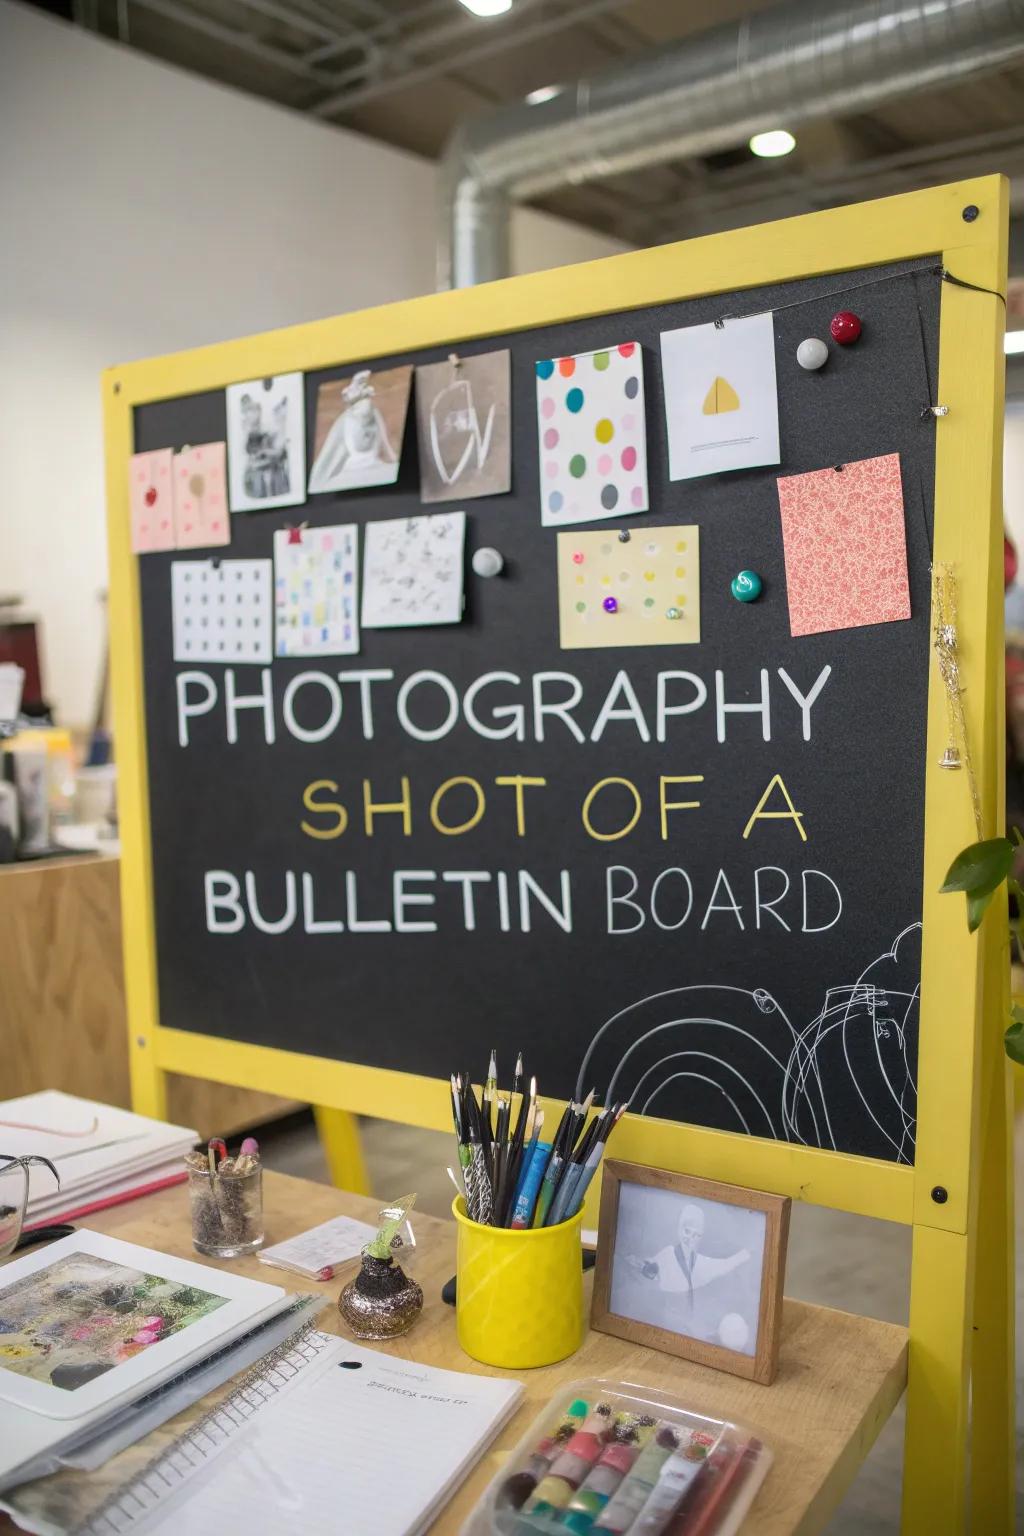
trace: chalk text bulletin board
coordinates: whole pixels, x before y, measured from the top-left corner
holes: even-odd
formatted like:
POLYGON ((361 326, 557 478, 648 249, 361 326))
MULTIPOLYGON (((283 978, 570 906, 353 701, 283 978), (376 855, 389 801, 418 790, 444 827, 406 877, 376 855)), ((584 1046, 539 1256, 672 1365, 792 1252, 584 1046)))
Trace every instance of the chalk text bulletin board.
MULTIPOLYGON (((914 1143, 935 420, 921 409, 935 398, 940 290, 935 259, 868 269, 474 340, 356 360, 381 368, 509 347, 512 371, 512 493, 467 501, 467 552, 489 544, 504 555, 504 574, 486 581, 467 571, 465 616, 459 625, 363 631, 359 655, 230 666, 172 661, 171 552, 140 559, 160 1019, 171 1026, 436 1076, 464 1063, 479 1070, 492 1043, 508 1064, 521 1045, 546 1092, 568 1096, 594 1039, 584 1083, 671 1118, 909 1162, 914 1143), (560 650, 554 529, 541 527, 535 362, 633 341, 645 381, 650 511, 596 524, 615 566, 620 528, 654 553, 663 526, 697 525, 700 545, 700 644, 560 650), (791 639, 776 477, 894 452, 900 454, 911 588, 910 620, 791 639), (669 482, 659 334, 719 317, 774 311, 782 457, 781 465, 669 482), (845 308, 857 308, 864 334, 816 373, 798 367, 795 349, 845 308), (756 604, 735 601, 730 578, 745 567, 760 572, 766 588, 756 604)), ((304 507, 234 514, 230 558, 271 556, 274 530, 303 519, 316 526, 420 515, 418 451, 411 411, 396 486, 309 497, 304 507)), ((224 439, 226 402, 219 390, 150 404, 136 410, 137 451, 224 439)), ((312 433, 319 384, 352 368, 305 374, 307 435, 312 433)))

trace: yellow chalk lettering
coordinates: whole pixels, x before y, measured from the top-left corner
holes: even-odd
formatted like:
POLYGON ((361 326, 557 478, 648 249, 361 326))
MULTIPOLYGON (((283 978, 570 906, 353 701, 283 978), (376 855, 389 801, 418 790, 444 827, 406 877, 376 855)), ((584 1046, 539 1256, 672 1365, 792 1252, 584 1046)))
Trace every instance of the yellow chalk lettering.
POLYGON ((511 786, 515 789, 516 812, 516 824, 517 836, 521 838, 525 835, 524 787, 545 787, 548 781, 542 777, 530 777, 522 775, 495 777, 495 785, 500 786, 511 786))
POLYGON ((372 801, 372 789, 370 780, 363 780, 364 822, 366 835, 370 837, 374 834, 373 820, 377 814, 401 813, 403 822, 403 835, 411 836, 411 803, 410 782, 407 776, 401 776, 402 796, 401 801, 388 803, 376 803, 372 801))
POLYGON ((448 779, 440 785, 431 800, 429 813, 431 822, 437 831, 445 835, 461 835, 475 827, 484 814, 486 803, 484 793, 478 781, 471 777, 457 776, 448 779), (439 809, 441 800, 450 789, 458 785, 467 785, 471 787, 476 797, 476 810, 466 821, 456 826, 450 826, 443 823, 440 818, 439 809))
POLYGON ((668 776, 662 775, 659 782, 661 836, 662 840, 667 840, 668 836, 667 825, 667 811, 672 810, 699 808, 701 802, 694 800, 681 802, 667 801, 666 796, 666 785, 690 782, 703 782, 704 775, 668 776))
POLYGON ((802 825, 802 812, 797 811, 782 778, 781 774, 774 774, 762 795, 743 832, 743 840, 748 838, 755 822, 761 819, 791 819, 795 825, 803 842, 808 842, 807 835, 802 825), (785 810, 765 810, 764 807, 776 786, 781 793, 789 809, 785 810))
POLYGON ((617 777, 609 777, 597 782, 588 793, 582 806, 582 818, 585 829, 592 838, 601 841, 610 841, 619 839, 633 830, 641 813, 641 798, 635 785, 628 779, 617 777), (635 807, 632 817, 626 825, 616 832, 602 833, 593 828, 589 816, 591 805, 600 791, 607 786, 613 784, 622 785, 628 789, 634 798, 635 807))
POLYGON ((331 840, 341 836, 345 832, 348 822, 348 813, 344 806, 334 801, 315 799, 317 792, 324 789, 336 794, 339 787, 336 781, 328 779, 321 779, 308 784, 303 793, 303 804, 306 809, 317 814, 328 815, 334 817, 334 825, 324 827, 312 826, 304 820, 300 823, 301 830, 309 837, 319 840, 331 840))

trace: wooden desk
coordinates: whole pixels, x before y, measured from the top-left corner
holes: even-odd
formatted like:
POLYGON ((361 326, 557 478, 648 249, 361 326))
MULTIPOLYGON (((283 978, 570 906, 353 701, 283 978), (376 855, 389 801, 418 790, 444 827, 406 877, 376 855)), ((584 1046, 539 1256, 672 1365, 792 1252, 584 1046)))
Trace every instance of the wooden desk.
MULTIPOLYGON (((821 1531, 840 1501, 880 1429, 898 1401, 906 1385, 907 1333, 902 1327, 788 1300, 784 1309, 780 1371, 772 1387, 764 1387, 592 1332, 576 1355, 559 1365, 535 1371, 500 1373, 523 1379, 527 1390, 523 1404, 431 1529, 435 1536, 454 1536, 484 1487, 529 1422, 561 1382, 597 1375, 662 1387, 708 1415, 730 1418, 759 1433, 775 1452, 775 1464, 750 1514, 747 1529, 758 1536, 804 1536, 821 1531)), ((454 1311, 440 1301, 440 1287, 454 1271, 455 1223, 419 1215, 414 1222, 419 1247, 409 1267, 426 1294, 423 1315, 410 1334, 386 1349, 435 1366, 473 1372, 485 1371, 462 1352, 457 1344, 454 1311)), ((264 1181, 267 1242, 280 1241, 341 1212, 372 1221, 376 1202, 321 1185, 269 1174, 264 1181)), ((179 1187, 103 1213, 88 1222, 96 1230, 192 1259, 186 1195, 179 1187)), ((229 1267, 297 1291, 311 1288, 298 1276, 264 1266, 252 1257, 229 1267)), ((342 1332, 335 1298, 354 1268, 347 1265, 340 1278, 319 1288, 331 1304, 317 1321, 325 1331, 342 1332)))

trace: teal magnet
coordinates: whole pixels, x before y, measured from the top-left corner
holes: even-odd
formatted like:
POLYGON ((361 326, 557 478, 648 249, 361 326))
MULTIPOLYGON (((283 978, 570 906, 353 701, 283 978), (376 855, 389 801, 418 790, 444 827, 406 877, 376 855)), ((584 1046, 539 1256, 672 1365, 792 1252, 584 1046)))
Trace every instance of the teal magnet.
POLYGON ((754 602, 761 594, 763 586, 761 577, 755 572, 751 570, 743 570, 734 577, 731 583, 732 596, 742 602, 754 602))

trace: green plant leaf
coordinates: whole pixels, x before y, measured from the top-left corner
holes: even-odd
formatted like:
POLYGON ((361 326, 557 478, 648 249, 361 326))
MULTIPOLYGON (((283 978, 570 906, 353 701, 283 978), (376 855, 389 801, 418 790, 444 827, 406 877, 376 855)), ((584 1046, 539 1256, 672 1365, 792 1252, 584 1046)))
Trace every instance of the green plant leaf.
POLYGON ((969 895, 980 896, 994 891, 1010 872, 1015 850, 1012 842, 1006 838, 996 838, 975 843, 962 850, 952 863, 940 888, 941 892, 966 891, 969 895))
POLYGON ((1004 1039, 1006 1053, 1013 1061, 1024 1066, 1024 1018, 1018 1017, 1019 1010, 1014 1007, 1015 1022, 1010 1025, 1005 1032, 1004 1039))
POLYGON ((969 932, 974 933, 980 926, 985 913, 995 895, 994 889, 980 893, 970 892, 966 896, 967 902, 968 926, 969 932))

